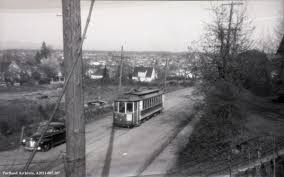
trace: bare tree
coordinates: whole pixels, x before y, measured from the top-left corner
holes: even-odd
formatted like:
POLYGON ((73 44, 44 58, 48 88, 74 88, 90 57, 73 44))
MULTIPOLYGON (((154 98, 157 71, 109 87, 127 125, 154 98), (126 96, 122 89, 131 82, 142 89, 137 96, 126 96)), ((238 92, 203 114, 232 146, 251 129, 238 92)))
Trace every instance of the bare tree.
MULTIPOLYGON (((205 96, 205 105, 204 110, 214 125, 214 130, 212 130, 218 140, 228 143, 229 150, 234 144, 241 142, 241 130, 244 129, 246 114, 243 107, 239 102, 240 96, 240 89, 238 80, 242 79, 240 74, 241 70, 238 58, 238 55, 252 48, 253 42, 250 37, 254 29, 254 27, 246 15, 246 10, 245 5, 233 2, 231 3, 214 6, 210 9, 212 19, 211 22, 206 24, 205 33, 201 42, 201 49, 198 69, 201 74, 203 80, 200 87, 205 96)), ((231 157, 231 151, 230 149, 227 155, 231 157)))
POLYGON ((206 32, 203 39, 204 39, 203 52, 212 59, 213 64, 215 64, 218 72, 218 77, 226 80, 228 75, 229 62, 237 55, 242 52, 247 50, 252 46, 252 42, 249 38, 254 29, 251 22, 246 15, 246 8, 237 8, 233 6, 237 5, 241 5, 231 2, 228 7, 224 4, 218 6, 212 7, 211 12, 212 12, 213 22, 206 25, 206 32))

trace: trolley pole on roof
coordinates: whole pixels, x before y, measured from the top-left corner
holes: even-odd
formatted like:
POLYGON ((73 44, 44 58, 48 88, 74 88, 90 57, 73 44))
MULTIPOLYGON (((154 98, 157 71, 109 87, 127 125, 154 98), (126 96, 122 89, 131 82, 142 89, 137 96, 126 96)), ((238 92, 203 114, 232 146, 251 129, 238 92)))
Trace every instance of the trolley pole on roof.
POLYGON ((81 42, 82 44, 81 29, 81 22, 80 1, 76 0, 62 0, 63 31, 64 49, 64 62, 66 75, 71 72, 73 64, 78 57, 80 59, 75 66, 73 74, 70 77, 70 79, 66 89, 65 97, 66 123, 66 167, 66 173, 65 171, 67 177, 85 177, 86 173, 85 160, 85 124, 83 110, 83 103, 82 80, 82 49, 81 42))
POLYGON ((123 62, 123 44, 121 47, 121 51, 120 66, 119 81, 119 92, 121 90, 122 84, 122 76, 123 62))

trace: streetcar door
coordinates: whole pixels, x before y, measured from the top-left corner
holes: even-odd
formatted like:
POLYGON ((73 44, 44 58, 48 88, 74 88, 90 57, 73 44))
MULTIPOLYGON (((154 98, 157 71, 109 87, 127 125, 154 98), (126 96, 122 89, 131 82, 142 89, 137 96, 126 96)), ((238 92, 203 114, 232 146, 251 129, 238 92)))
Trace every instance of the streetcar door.
POLYGON ((134 115, 133 113, 134 117, 134 124, 139 124, 139 120, 138 111, 138 102, 134 102, 134 115))
POLYGON ((133 102, 127 102, 126 105, 126 117, 127 121, 133 121, 133 108, 134 110, 133 102))

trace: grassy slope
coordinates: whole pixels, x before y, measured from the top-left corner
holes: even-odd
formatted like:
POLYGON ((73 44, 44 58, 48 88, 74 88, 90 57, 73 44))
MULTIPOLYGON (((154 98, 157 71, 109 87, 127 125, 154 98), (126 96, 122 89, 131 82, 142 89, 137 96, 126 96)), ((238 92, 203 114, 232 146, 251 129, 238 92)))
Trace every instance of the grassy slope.
MULTIPOLYGON (((272 149, 272 138, 265 135, 272 134, 278 136, 275 142, 279 144, 279 148, 284 147, 283 140, 284 130, 284 118, 281 111, 284 110, 284 105, 277 105, 272 103, 269 98, 262 98, 254 96, 247 92, 242 95, 241 103, 246 107, 247 115, 246 124, 245 128, 242 132, 242 134, 236 135, 236 140, 239 137, 245 139, 252 139, 242 147, 243 151, 236 155, 232 154, 232 166, 235 167, 239 164, 242 164, 248 162, 248 152, 250 152, 250 159, 257 159, 257 148, 261 147, 263 155, 271 153, 272 149), (260 138, 254 138, 254 137, 264 136, 260 138)), ((176 167, 168 173, 182 176, 197 175, 202 174, 209 175, 215 173, 216 171, 229 173, 229 162, 228 158, 230 153, 230 144, 225 141, 217 141, 213 131, 214 127, 205 119, 201 119, 190 138, 187 146, 183 149, 181 149, 179 159, 176 167)))

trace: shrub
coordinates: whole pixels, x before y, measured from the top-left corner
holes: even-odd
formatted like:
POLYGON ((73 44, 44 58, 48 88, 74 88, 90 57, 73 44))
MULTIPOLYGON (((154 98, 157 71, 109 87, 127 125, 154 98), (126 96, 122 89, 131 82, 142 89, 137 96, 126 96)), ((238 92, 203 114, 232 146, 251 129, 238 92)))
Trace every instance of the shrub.
POLYGON ((241 90, 233 84, 229 82, 223 81, 218 81, 204 93, 206 94, 205 100, 206 104, 205 109, 205 116, 206 114, 205 120, 208 125, 212 127, 212 133, 215 134, 218 139, 229 140, 233 140, 235 136, 239 134, 244 127, 244 123, 245 119, 246 109, 242 103, 242 90, 241 90))

